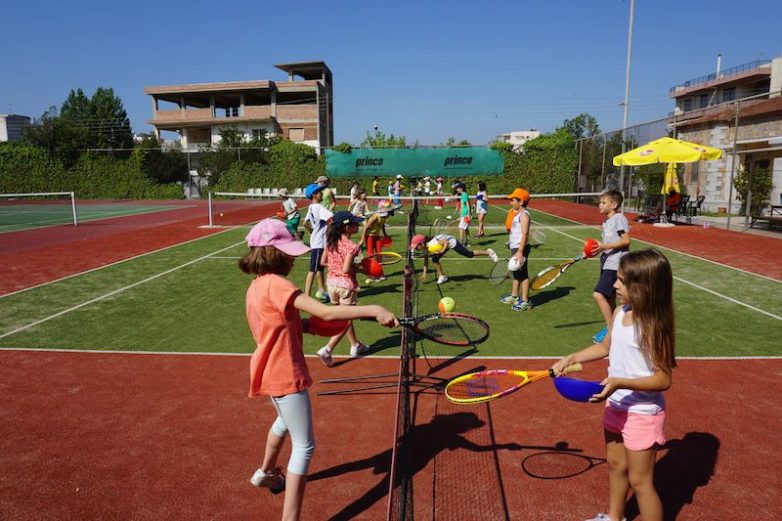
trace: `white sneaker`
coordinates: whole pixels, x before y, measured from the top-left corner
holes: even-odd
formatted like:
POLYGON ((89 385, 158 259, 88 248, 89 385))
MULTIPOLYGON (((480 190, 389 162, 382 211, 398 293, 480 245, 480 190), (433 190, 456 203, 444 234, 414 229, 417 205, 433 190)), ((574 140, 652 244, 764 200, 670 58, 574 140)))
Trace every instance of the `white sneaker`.
POLYGON ((448 277, 444 275, 443 275, 439 277, 438 278, 436 282, 439 285, 443 284, 448 281, 448 277))
POLYGON ((283 489, 285 485, 285 481, 280 468, 276 468, 272 472, 268 473, 259 468, 254 473, 250 480, 251 484, 257 487, 264 487, 269 488, 273 491, 279 491, 283 489))
POLYGON ((493 262, 499 262, 499 258, 495 251, 493 249, 489 248, 487 251, 489 255, 493 262))
POLYGON ((327 367, 332 367, 333 363, 331 351, 328 348, 328 346, 324 346, 316 352, 317 355, 321 360, 327 367))
POLYGON ((370 348, 365 344, 359 341, 351 347, 350 354, 354 357, 360 356, 366 354, 370 348))

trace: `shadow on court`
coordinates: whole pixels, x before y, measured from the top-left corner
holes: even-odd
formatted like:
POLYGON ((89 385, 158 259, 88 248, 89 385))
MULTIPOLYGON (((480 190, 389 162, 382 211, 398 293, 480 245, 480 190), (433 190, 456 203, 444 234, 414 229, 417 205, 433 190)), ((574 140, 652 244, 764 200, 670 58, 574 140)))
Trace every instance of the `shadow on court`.
MULTIPOLYGON (((720 447, 720 440, 710 433, 698 432, 689 432, 681 440, 669 440, 662 450, 668 450, 656 463, 654 481, 663 505, 664 521, 675 521, 685 504, 692 504, 697 488, 708 485, 714 473, 720 447)), ((626 506, 626 517, 628 521, 638 518, 639 512, 635 496, 632 496, 626 506)))
MULTIPOLYGON (((442 452, 462 449, 473 452, 487 452, 492 453, 498 450, 520 450, 524 447, 515 443, 482 445, 473 443, 464 436, 468 431, 484 427, 486 422, 473 413, 460 412, 456 413, 435 415, 429 423, 413 426, 409 433, 413 450, 410 472, 414 475, 423 469, 442 452)), ((377 502, 387 498, 389 486, 392 450, 389 449, 364 459, 345 463, 313 473, 308 478, 308 482, 341 476, 341 475, 370 468, 374 474, 384 474, 383 478, 361 496, 329 519, 334 520, 350 520, 360 515, 377 502)))
POLYGON ((537 293, 530 297, 530 300, 534 306, 540 306, 554 300, 565 297, 570 294, 571 291, 575 289, 575 287, 569 286, 559 286, 550 290, 537 293))

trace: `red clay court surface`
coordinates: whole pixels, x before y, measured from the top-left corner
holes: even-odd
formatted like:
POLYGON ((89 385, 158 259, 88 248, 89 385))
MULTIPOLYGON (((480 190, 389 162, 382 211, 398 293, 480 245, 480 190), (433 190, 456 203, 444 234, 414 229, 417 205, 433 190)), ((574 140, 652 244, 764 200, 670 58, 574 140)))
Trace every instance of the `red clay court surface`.
MULTIPOLYGON (((164 519, 279 520, 283 498, 247 483, 261 457, 265 434, 275 415, 267 399, 247 400, 248 357, 0 351, 3 370, 0 433, 0 517, 4 520, 160 520, 164 519)), ((545 380, 489 405, 457 406, 445 402, 441 394, 423 392, 418 396, 413 437, 415 474, 414 483, 416 519, 498 520, 503 519, 580 520, 606 507, 607 479, 600 422, 602 405, 567 403, 545 380), (542 458, 554 466, 546 479, 531 477, 523 469, 542 458), (588 457, 574 459, 568 452, 588 457)), ((668 519, 686 520, 753 519, 780 519, 781 457, 776 438, 782 427, 775 390, 782 372, 782 360, 749 360, 739 363, 685 360, 681 362, 668 397, 668 447, 660 451, 656 472, 668 519)), ((396 395, 390 394, 313 396, 317 447, 304 506, 304 519, 384 519, 396 395)), ((398 361, 386 359, 352 360, 330 370, 315 362, 310 364, 314 379, 397 371, 398 361)), ((463 359, 438 376, 447 377, 483 364, 496 369, 510 364, 528 369, 545 368, 551 361, 514 361, 463 359)), ((605 367, 593 363, 584 377, 598 379, 605 367)), ((313 392, 336 386, 316 383, 313 392)))
MULTIPOLYGON (((264 436, 274 416, 267 401, 246 399, 248 357, 143 355, 33 351, 0 351, 2 406, 0 412, 0 520, 129 519, 279 519, 283 497, 249 486, 248 479, 260 462, 264 436)), ((562 401, 545 380, 487 406, 454 406, 432 391, 417 395, 414 433, 415 507, 417 519, 583 519, 606 507, 607 491, 599 407, 562 401), (545 459, 555 479, 540 479, 524 470, 545 459)), ((668 520, 709 520, 751 516, 757 519, 781 519, 782 459, 776 438, 782 428, 777 401, 782 360, 683 361, 675 373, 675 383, 667 395, 669 444, 659 453, 656 473, 668 520)), ((395 394, 314 397, 317 448, 305 502, 305 519, 384 519, 386 510, 387 476, 395 410, 395 394)), ((4 234, 0 251, 1 295, 215 232, 197 227, 207 223, 204 202, 193 208, 106 220, 94 226, 62 227, 4 234)), ((782 280, 779 240, 697 227, 658 228, 635 225, 631 231, 634 237, 782 280), (726 243, 742 250, 741 257, 724 248, 726 243)), ((329 369, 311 362, 314 379, 398 371, 397 360, 363 358, 329 369)), ((507 361, 470 359, 450 363, 436 376, 446 378, 483 364, 492 367, 546 368, 550 360, 507 361)), ((587 224, 600 224, 596 209, 568 205, 556 213, 587 224)), ((583 376, 599 379, 605 367, 594 363, 583 376)), ((536 201, 534 207, 548 211, 562 203, 536 201)), ((312 393, 332 387, 316 383, 312 393)), ((631 504, 628 519, 637 518, 631 504)))

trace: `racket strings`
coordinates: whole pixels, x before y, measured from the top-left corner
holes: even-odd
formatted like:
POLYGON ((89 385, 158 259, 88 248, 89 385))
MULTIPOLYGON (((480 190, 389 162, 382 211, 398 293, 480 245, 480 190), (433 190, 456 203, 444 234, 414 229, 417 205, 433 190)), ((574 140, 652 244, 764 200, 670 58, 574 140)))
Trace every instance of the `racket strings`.
POLYGON ((529 377, 506 373, 477 373, 471 377, 452 382, 448 387, 448 393, 449 397, 459 400, 467 400, 495 396, 526 383, 529 377))
POLYGON ((560 274, 560 268, 557 266, 551 266, 537 275, 531 283, 531 288, 534 290, 542 289, 554 281, 560 274))
POLYGON ((416 326, 416 330, 423 336, 435 341, 455 345, 472 345, 480 343, 488 337, 489 328, 485 323, 477 319, 473 319, 453 317, 442 317, 437 319, 425 321, 420 323, 416 326))
POLYGON ((507 267, 507 262, 501 261, 494 264, 490 273, 490 280, 493 284, 497 285, 501 283, 508 278, 509 274, 507 267))

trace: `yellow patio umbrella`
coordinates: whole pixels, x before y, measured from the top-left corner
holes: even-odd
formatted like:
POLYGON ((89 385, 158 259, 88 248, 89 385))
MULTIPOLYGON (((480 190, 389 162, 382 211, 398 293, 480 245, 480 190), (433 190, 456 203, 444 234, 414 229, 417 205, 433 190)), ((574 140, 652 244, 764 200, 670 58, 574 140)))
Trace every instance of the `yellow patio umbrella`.
POLYGON ((676 170, 676 163, 684 163, 718 159, 722 156, 722 150, 699 144, 667 137, 663 137, 614 157, 612 162, 616 166, 626 165, 637 166, 658 163, 668 163, 665 175, 665 179, 661 190, 661 194, 668 194, 672 188, 679 194, 680 190, 676 170))
POLYGON ((612 162, 616 166, 626 165, 635 166, 657 163, 684 163, 705 160, 719 159, 722 155, 722 150, 695 143, 665 137, 653 141, 614 157, 612 162))
POLYGON ((679 194, 681 192, 679 184, 677 172, 676 163, 668 163, 666 169, 664 177, 664 182, 661 191, 662 194, 669 194, 672 189, 679 194))

